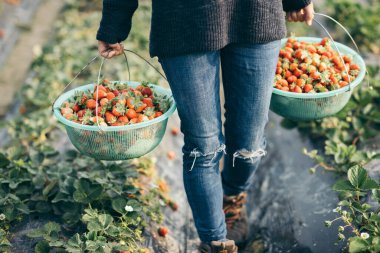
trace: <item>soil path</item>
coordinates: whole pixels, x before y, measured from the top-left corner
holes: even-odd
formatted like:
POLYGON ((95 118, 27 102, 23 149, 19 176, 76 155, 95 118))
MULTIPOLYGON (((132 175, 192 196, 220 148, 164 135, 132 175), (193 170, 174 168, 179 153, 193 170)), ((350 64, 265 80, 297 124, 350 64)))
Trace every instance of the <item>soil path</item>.
POLYGON ((31 30, 26 30, 21 33, 18 40, 4 64, 0 69, 0 86, 2 89, 2 94, 7 94, 7 96, 2 96, 0 103, 0 116, 4 115, 14 98, 15 93, 19 90, 25 79, 34 56, 33 53, 33 48, 43 45, 50 39, 51 32, 55 27, 51 25, 57 17, 63 5, 64 1, 50 1, 44 0, 41 4, 39 8, 35 14, 34 18, 28 26, 31 30))
MULTIPOLYGON (((286 131, 279 125, 281 118, 271 113, 267 129, 268 152, 256 174, 252 187, 249 192, 248 211, 251 229, 251 242, 244 252, 248 253, 267 252, 341 252, 342 244, 335 246, 336 238, 336 227, 328 228, 324 227, 324 220, 334 219, 335 215, 332 211, 338 201, 336 193, 332 191, 331 186, 334 182, 334 174, 317 172, 314 176, 307 171, 315 164, 302 153, 302 147, 313 148, 312 144, 306 139, 302 138, 297 130, 286 131)), ((178 243, 174 243, 170 239, 171 250, 163 252, 196 252, 197 236, 193 223, 183 186, 181 147, 183 143, 183 138, 181 134, 176 137, 170 134, 171 127, 178 127, 180 122, 177 113, 170 118, 165 138, 158 148, 151 155, 157 158, 156 165, 160 176, 167 181, 171 189, 171 195, 178 203, 180 207, 178 211, 174 213, 168 209, 165 219, 171 235, 178 243), (170 161, 167 157, 168 151, 175 151, 176 159, 170 161)))

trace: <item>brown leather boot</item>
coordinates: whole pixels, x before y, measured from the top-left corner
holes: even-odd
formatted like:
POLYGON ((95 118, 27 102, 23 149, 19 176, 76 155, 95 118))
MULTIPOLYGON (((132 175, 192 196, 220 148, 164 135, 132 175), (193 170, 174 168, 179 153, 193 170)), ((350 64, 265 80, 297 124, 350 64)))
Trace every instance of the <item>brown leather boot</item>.
POLYGON ((245 192, 239 194, 234 196, 224 196, 223 201, 223 210, 225 214, 225 218, 227 227, 227 238, 235 241, 235 242, 239 247, 245 244, 248 238, 248 221, 246 209, 245 205, 247 196, 245 192))
POLYGON ((210 243, 209 244, 205 243, 201 243, 199 250, 200 250, 200 253, 238 253, 238 248, 235 244, 233 240, 227 240, 229 241, 221 242, 217 241, 213 241, 210 243))

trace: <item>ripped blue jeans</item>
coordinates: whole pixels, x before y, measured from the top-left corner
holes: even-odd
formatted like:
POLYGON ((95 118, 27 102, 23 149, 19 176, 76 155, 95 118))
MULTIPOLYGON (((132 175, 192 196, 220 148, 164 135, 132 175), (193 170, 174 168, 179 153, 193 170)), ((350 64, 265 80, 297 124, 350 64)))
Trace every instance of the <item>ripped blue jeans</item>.
POLYGON ((197 231, 201 240, 207 242, 226 239, 226 227, 224 214, 222 209, 223 201, 223 195, 235 195, 248 189, 261 158, 266 154, 265 147, 264 129, 267 122, 274 75, 280 47, 280 40, 267 43, 259 44, 230 44, 220 50, 159 59, 168 79, 177 107, 181 123, 181 130, 184 134, 183 159, 183 173, 185 190, 191 207, 197 231), (221 68, 225 101, 224 105, 225 110, 224 136, 222 130, 220 98, 220 70, 221 68), (219 162, 224 154, 224 169, 220 173, 219 162))

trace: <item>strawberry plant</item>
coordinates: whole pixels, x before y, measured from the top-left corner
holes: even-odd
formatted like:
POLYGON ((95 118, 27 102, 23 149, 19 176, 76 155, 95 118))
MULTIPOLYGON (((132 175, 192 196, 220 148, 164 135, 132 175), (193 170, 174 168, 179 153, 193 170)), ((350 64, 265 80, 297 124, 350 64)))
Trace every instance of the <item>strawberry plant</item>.
POLYGON ((380 208, 380 185, 374 180, 368 177, 367 172, 363 167, 357 165, 350 168, 347 173, 347 179, 342 179, 336 182, 333 189, 339 192, 341 200, 338 205, 334 210, 338 215, 338 217, 332 221, 326 221, 325 224, 328 228, 333 222, 339 222, 343 224, 338 229, 338 236, 339 240, 344 240, 346 236, 342 233, 347 230, 350 236, 348 240, 349 246, 349 252, 380 252, 380 208), (371 204, 367 203, 366 198, 367 196, 371 197, 372 202, 371 204))
POLYGON ((380 200, 379 195, 380 187, 378 182, 368 177, 365 165, 375 159, 380 159, 379 146, 369 147, 367 142, 379 136, 380 128, 380 78, 380 67, 369 67, 371 88, 356 89, 351 99, 344 109, 335 116, 316 121, 304 122, 292 122, 288 120, 283 120, 282 125, 288 128, 297 127, 303 133, 315 141, 316 145, 325 147, 321 150, 317 149, 309 151, 304 149, 305 154, 316 161, 316 165, 309 170, 313 173, 318 168, 338 173, 341 177, 332 188, 339 193, 340 201, 334 211, 339 216, 334 220, 325 222, 326 227, 330 227, 333 222, 340 223, 337 240, 347 240, 349 252, 378 252, 380 248, 379 221, 380 200))
MULTIPOLYGON (((356 42, 363 50, 375 53, 380 55, 380 14, 379 16, 380 9, 380 5, 379 1, 373 0, 367 0, 362 2, 351 0, 326 0, 327 14, 336 19, 346 27, 347 27, 356 42)), ((343 32, 340 29, 337 25, 331 25, 331 31, 335 31, 336 38, 338 36, 340 41, 346 41, 351 43, 349 37, 343 32)), ((332 24, 329 20, 327 24, 332 24)))
MULTIPOLYGON (((142 245, 144 238, 160 224, 163 218, 161 211, 162 199, 168 198, 152 183, 157 180, 154 175, 154 165, 151 159, 144 158, 123 162, 101 162, 84 156, 67 146, 64 130, 52 117, 50 104, 67 83, 96 53, 95 33, 100 19, 101 0, 81 1, 66 0, 62 15, 55 25, 55 34, 50 43, 39 50, 35 50, 36 58, 31 67, 31 74, 18 95, 21 104, 20 113, 0 126, 1 133, 6 129, 7 137, 0 142, 0 252, 17 252, 17 245, 12 245, 14 227, 29 217, 48 217, 48 221, 37 229, 29 230, 26 235, 37 240, 32 250, 36 252, 131 252, 147 251, 142 245)), ((61 110, 71 120, 77 120, 81 117, 90 124, 94 122, 93 112, 84 106, 93 107, 89 101, 93 100, 93 92, 77 93, 72 105, 67 103, 61 110)), ((130 60, 131 73, 139 79, 157 81, 156 75, 148 71, 136 71, 144 68, 130 60)), ((141 48, 138 38, 147 40, 147 34, 141 34, 145 29, 132 30, 133 35, 130 41, 130 48, 141 48)), ((111 67, 118 73, 111 73, 118 79, 125 78, 127 73, 125 65, 116 61, 111 67)), ((103 107, 112 110, 114 105, 110 102, 118 96, 112 93, 103 98, 103 107)), ((135 16, 147 22, 149 8, 143 3, 142 7, 135 16)), ((80 84, 97 74, 95 68, 84 72, 80 84)), ((161 108, 161 102, 144 98, 139 102, 161 108)), ((128 113, 116 106, 120 115, 118 119, 125 123, 129 118, 119 119, 128 113)), ((101 110, 99 115, 105 115, 107 110, 101 110)), ((149 111, 150 116, 158 112, 149 111)), ((173 201, 169 208, 175 207, 173 201)), ((169 202, 163 202, 169 206, 169 202)))
POLYGON ((149 222, 160 222, 162 218, 159 207, 160 195, 158 189, 145 186, 138 186, 138 182, 153 168, 151 162, 147 159, 136 160, 132 163, 124 163, 120 164, 110 163, 105 164, 79 155, 76 151, 70 150, 63 154, 59 154, 52 146, 40 145, 36 147, 25 147, 18 149, 16 153, 13 146, 0 155, 1 189, 0 207, 2 235, 2 250, 9 249, 9 243, 7 236, 10 226, 29 214, 49 214, 59 220, 64 226, 54 223, 48 223, 42 228, 35 230, 29 231, 28 236, 42 238, 40 245, 45 244, 52 248, 63 248, 69 252, 75 241, 79 247, 80 241, 87 246, 82 249, 92 251, 96 241, 97 247, 107 247, 120 250, 117 241, 123 239, 126 243, 122 249, 138 249, 138 243, 142 238, 142 232, 149 222), (86 229, 71 236, 69 242, 65 238, 81 224, 85 225, 86 229))

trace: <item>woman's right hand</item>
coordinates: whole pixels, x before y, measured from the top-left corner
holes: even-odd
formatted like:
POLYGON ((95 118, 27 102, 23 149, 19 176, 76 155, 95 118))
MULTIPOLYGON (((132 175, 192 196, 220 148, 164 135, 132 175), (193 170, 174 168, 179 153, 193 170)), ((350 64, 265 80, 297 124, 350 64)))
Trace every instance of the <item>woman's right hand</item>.
POLYGON ((123 45, 119 43, 113 44, 108 43, 103 41, 98 41, 98 51, 100 55, 108 59, 113 58, 111 57, 117 56, 123 54, 124 49, 123 45))
POLYGON ((310 4, 301 9, 297 11, 288 12, 286 13, 286 17, 289 22, 306 22, 310 27, 312 24, 312 23, 314 16, 314 9, 313 2, 310 3, 310 4))

